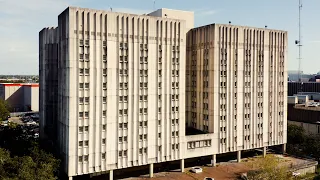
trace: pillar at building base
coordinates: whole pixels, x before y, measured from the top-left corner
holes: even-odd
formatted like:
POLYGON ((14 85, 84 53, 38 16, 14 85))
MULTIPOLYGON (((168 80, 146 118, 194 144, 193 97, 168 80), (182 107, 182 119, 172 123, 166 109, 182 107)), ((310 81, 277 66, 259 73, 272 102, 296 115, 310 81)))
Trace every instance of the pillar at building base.
POLYGON ((282 153, 285 154, 286 152, 286 144, 283 144, 282 147, 282 153))
POLYGON ((71 180, 74 178, 71 176, 69 176, 68 179, 71 180))
POLYGON ((113 170, 110 170, 109 173, 109 180, 113 180, 113 170))
POLYGON ((241 162, 241 150, 240 150, 238 151, 237 152, 237 162, 241 162))
POLYGON ((215 167, 216 165, 216 155, 215 153, 212 157, 211 163, 212 167, 215 167))
POLYGON ((181 173, 182 172, 184 172, 184 159, 181 159, 180 164, 181 173))
POLYGON ((267 149, 266 151, 267 147, 263 147, 263 157, 266 157, 267 149))
POLYGON ((153 176, 153 164, 152 162, 149 166, 149 177, 152 178, 153 176))

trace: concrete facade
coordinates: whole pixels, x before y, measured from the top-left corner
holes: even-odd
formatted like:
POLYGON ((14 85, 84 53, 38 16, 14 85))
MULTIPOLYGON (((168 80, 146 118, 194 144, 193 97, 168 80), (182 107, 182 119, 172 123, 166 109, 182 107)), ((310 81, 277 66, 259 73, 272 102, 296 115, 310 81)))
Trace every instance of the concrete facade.
POLYGON ((65 160, 64 166, 68 176, 74 176, 130 167, 181 159, 184 146, 182 142, 185 131, 185 44, 186 40, 185 21, 144 15, 135 15, 70 7, 60 14, 58 25, 59 29, 58 86, 58 122, 57 122, 59 149, 65 160))
POLYGON ((211 153, 216 154, 257 148, 282 144, 286 143, 287 125, 287 71, 286 67, 287 63, 287 32, 275 30, 230 25, 212 24, 206 26, 195 28, 188 32, 187 39, 187 72, 186 103, 187 107, 186 118, 188 126, 213 134, 211 139, 212 146, 216 148, 211 153))
POLYGON ((57 27, 43 28, 39 33, 39 80, 41 85, 40 88, 40 108, 39 112, 40 118, 40 137, 44 138, 48 136, 52 139, 56 140, 57 126, 56 122, 58 117, 57 107, 58 105, 58 48, 59 42, 58 29, 57 27))
POLYGON ((0 98, 8 102, 13 112, 34 111, 39 111, 39 84, 36 83, 32 84, 11 83, 3 83, 1 84, 0 85, 0 98))
MULTIPOLYGON (((182 172, 184 169, 184 159, 211 155, 216 165, 216 154, 231 152, 238 152, 238 161, 241 161, 241 150, 258 148, 286 143, 286 107, 281 106, 286 103, 286 72, 287 33, 282 31, 259 29, 228 25, 212 25, 193 29, 194 21, 193 12, 164 9, 158 10, 147 15, 138 15, 80 8, 69 7, 58 16, 58 31, 54 33, 58 40, 57 58, 51 58, 57 62, 57 115, 56 122, 58 149, 63 158, 65 171, 69 177, 85 174, 94 174, 102 172, 109 172, 112 179, 114 170, 136 166, 149 165, 150 174, 152 178, 154 164, 169 161, 180 160, 182 172), (203 134, 186 136, 186 125, 207 132, 203 134), (240 55, 237 64, 231 54, 236 52, 240 55), (264 54, 265 58, 260 59, 256 53, 264 54), (236 79, 238 83, 237 88, 232 87, 236 79), (233 65, 238 68, 238 76, 234 73, 235 69, 233 65), (230 42, 227 37, 236 37, 230 42), (233 46, 227 44, 237 44, 237 49, 233 46), (252 75, 244 75, 251 70, 252 75), (248 43, 244 38, 253 41, 248 43), (237 114, 238 118, 232 118, 237 114), (238 104, 236 109, 234 103, 238 104), (220 65, 225 69, 221 70, 220 65)), ((45 66, 47 49, 41 50, 40 83, 46 84, 46 74, 54 66, 45 66)), ((40 49, 49 43, 46 39, 50 34, 40 33, 40 49)), ((43 123, 47 122, 47 102, 42 102, 43 123)), ((46 101, 51 89, 44 86, 41 97, 46 101)))

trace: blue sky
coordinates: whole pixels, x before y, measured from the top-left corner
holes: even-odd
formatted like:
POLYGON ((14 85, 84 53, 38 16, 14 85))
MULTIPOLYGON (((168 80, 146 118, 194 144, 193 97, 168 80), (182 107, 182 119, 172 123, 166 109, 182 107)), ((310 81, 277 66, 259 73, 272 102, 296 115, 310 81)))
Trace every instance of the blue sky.
MULTIPOLYGON (((38 33, 43 27, 56 26, 58 14, 64 10, 67 6, 76 6, 100 9, 110 9, 111 6, 114 11, 124 11, 142 14, 153 10, 153 0, 0 0, 0 74, 38 74, 38 33)), ((268 28, 276 29, 287 30, 289 34, 288 65, 288 70, 298 69, 298 49, 294 44, 294 40, 298 38, 298 0, 156 0, 156 9, 161 8, 167 8, 195 11, 195 26, 213 23, 227 23, 232 20, 232 24, 260 27, 268 26, 268 28)), ((303 53, 302 70, 307 73, 315 73, 320 71, 320 61, 317 59, 320 48, 320 38, 318 18, 320 15, 320 0, 303 0, 302 22, 303 46, 302 55, 303 53)))

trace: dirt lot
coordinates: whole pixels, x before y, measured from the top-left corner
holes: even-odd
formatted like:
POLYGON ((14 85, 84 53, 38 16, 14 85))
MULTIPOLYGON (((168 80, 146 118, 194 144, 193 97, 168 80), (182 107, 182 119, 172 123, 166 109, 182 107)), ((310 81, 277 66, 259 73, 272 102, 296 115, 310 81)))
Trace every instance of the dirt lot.
MULTIPOLYGON (((216 180, 226 180, 235 179, 241 175, 241 173, 245 173, 251 169, 246 165, 248 160, 253 162, 255 158, 250 158, 248 159, 242 159, 242 163, 237 163, 234 161, 219 163, 217 167, 202 166, 203 172, 198 174, 197 174, 190 172, 190 168, 185 168, 185 172, 183 173, 179 172, 179 170, 172 171, 168 172, 155 173, 154 176, 153 180, 167 180, 172 179, 195 180, 202 180, 206 177, 211 177, 215 179, 216 180)), ((275 155, 282 159, 285 164, 289 166, 291 165, 295 165, 299 164, 308 163, 308 161, 291 157, 279 155, 275 155)), ((147 174, 142 176, 133 178, 126 178, 125 180, 142 180, 150 179, 147 174)))

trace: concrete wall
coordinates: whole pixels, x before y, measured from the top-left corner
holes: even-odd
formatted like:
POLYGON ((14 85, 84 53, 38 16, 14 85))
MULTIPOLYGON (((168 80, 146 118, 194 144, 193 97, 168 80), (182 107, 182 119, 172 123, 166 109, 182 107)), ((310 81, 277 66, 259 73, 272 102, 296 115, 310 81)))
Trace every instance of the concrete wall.
POLYGON ((188 11, 175 10, 171 9, 162 8, 148 14, 148 15, 153 16, 165 18, 176 19, 181 20, 185 20, 186 22, 186 31, 187 33, 190 29, 194 28, 194 12, 188 11))
POLYGON ((320 134, 320 124, 312 123, 307 123, 303 122, 293 121, 288 120, 288 124, 295 125, 303 127, 303 129, 304 129, 306 133, 315 135, 320 134))

